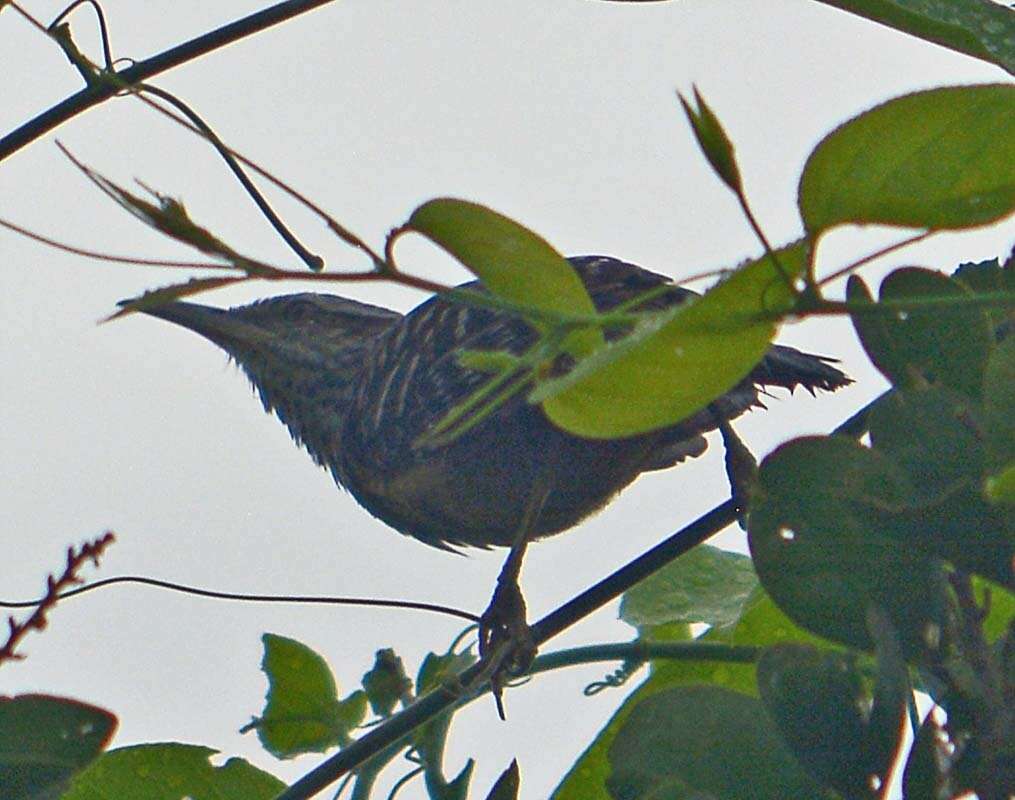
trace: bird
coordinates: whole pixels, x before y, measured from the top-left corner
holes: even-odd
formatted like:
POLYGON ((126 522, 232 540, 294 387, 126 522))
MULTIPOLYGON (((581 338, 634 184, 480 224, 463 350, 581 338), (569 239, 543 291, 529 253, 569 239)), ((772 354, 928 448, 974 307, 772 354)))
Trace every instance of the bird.
MULTIPOLYGON (((729 422, 762 403, 760 395, 773 387, 834 391, 852 381, 828 358, 775 344, 743 381, 690 417, 658 430, 618 439, 590 439, 562 430, 522 394, 515 394, 485 419, 453 440, 437 445, 420 444, 451 409, 474 394, 491 376, 459 361, 460 350, 524 352, 538 340, 534 328, 516 314, 436 295, 405 314, 330 294, 302 293, 269 298, 228 310, 180 301, 140 309, 145 313, 196 332, 224 350, 248 376, 266 411, 275 413, 297 443, 370 513, 402 534, 442 549, 507 547, 523 551, 528 542, 566 531, 597 511, 644 472, 665 469, 706 452, 706 434, 719 428, 727 434, 729 422)), ((599 311, 606 311, 656 289, 637 310, 664 310, 699 295, 667 277, 613 257, 588 255, 568 258, 599 311)), ((460 287, 483 291, 480 281, 460 287)), ((607 339, 624 335, 612 330, 607 339)))

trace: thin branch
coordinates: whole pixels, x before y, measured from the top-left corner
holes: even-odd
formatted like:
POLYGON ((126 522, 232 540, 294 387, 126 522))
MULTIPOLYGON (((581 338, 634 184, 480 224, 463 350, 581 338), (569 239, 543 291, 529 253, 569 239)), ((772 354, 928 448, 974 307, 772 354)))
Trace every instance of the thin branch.
POLYGON ((820 288, 839 278, 852 273, 861 267, 877 259, 925 239, 937 231, 924 231, 885 246, 856 261, 855 261, 823 278, 816 283, 820 288))
MULTIPOLYGON (((128 84, 137 84, 161 73, 251 35, 331 2, 333 0, 288 0, 221 27, 138 63, 116 74, 120 80, 128 84)), ((72 118, 117 94, 122 88, 106 82, 89 86, 47 110, 0 139, 0 161, 72 118)), ((31 19, 15 2, 10 6, 31 19)))
POLYGON ((194 262, 163 260, 111 254, 81 248, 61 242, 30 230, 4 219, 0 218, 0 225, 37 242, 65 252, 97 260, 115 263, 174 268, 199 269, 223 269, 232 270, 236 268, 231 264, 227 264, 208 262, 194 262))

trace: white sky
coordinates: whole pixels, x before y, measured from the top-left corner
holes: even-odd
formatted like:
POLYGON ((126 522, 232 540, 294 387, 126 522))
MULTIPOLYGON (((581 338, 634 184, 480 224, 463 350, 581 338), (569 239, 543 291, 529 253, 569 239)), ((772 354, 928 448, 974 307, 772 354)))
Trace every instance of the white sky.
MULTIPOLYGON (((610 253, 678 277, 733 264, 758 250, 730 195, 708 171, 675 104, 674 92, 697 84, 733 136, 756 213, 775 242, 798 236, 795 184, 808 150, 833 126, 876 102, 916 89, 940 84, 1005 80, 1002 71, 807 0, 701 0, 639 5, 567 0, 403 2, 342 0, 155 79, 196 108, 228 143, 281 175, 375 245, 427 197, 453 195, 481 201, 533 227, 567 254, 610 253)), ((220 352, 192 334, 140 317, 97 327, 117 301, 180 276, 169 272, 85 261, 0 231, 0 371, 6 415, 0 431, 1 597, 36 597, 47 573, 61 567, 66 546, 112 527, 120 538, 102 564, 101 576, 138 573, 226 590, 404 597, 482 609, 490 596, 502 552, 455 558, 395 534, 363 511, 292 445, 282 426, 262 413, 245 380, 220 352)), ((415 613, 227 604, 123 586, 60 605, 48 630, 25 641, 26 661, 0 669, 0 694, 45 690, 106 706, 121 717, 116 744, 165 740, 199 743, 247 757, 286 780, 306 772, 318 758, 279 764, 236 730, 263 706, 260 633, 270 631, 304 640, 328 657, 344 692, 355 688, 379 647, 395 647, 413 674, 424 652, 443 649, 460 627, 450 619, 415 613)), ((243 251, 292 267, 297 264, 209 148, 134 100, 122 98, 76 119, 55 134, 82 159, 123 184, 135 177, 184 201, 194 218, 243 251)), ((623 690, 584 699, 580 689, 613 667, 601 665, 542 677, 507 696, 508 722, 498 723, 491 702, 475 703, 455 721, 446 769, 455 775, 469 755, 479 758, 472 787, 479 798, 514 756, 521 762, 524 798, 544 798, 624 696, 623 690)), ((727 496, 717 446, 694 464, 644 477, 599 517, 530 551, 523 578, 532 618, 537 618, 727 496)), ((0 216, 83 247, 154 257, 191 257, 109 203, 57 152, 50 135, 0 165, 0 216)), ((832 397, 780 399, 737 426, 760 455, 791 436, 830 429, 880 391, 846 323, 791 325, 780 340, 840 358, 860 383, 832 397)), ((54 46, 9 10, 0 15, 0 131, 8 131, 79 88, 80 79, 54 46)), ((262 7, 254 1, 107 2, 115 55, 141 59, 262 7)), ((1011 244, 1012 227, 942 237, 894 261, 949 269, 960 261, 995 257, 1011 244)), ((366 265, 289 201, 276 205, 302 237, 339 269, 366 265)), ((403 267, 448 283, 467 277, 433 248, 407 243, 398 250, 403 267)), ((630 638, 613 605, 559 639, 551 647, 630 638)), ((424 295, 397 287, 356 285, 332 290, 407 311, 424 295)), ((870 233, 832 236, 823 252, 828 270, 885 239, 870 233)), ((225 305, 307 287, 255 285, 202 298, 225 305)), ((77 41, 98 59, 89 12, 73 17, 77 41)), ((24 0, 26 7, 48 22, 59 3, 24 0)), ((743 534, 730 530, 717 541, 742 549, 743 534)), ((424 797, 416 783, 399 797, 424 797)))

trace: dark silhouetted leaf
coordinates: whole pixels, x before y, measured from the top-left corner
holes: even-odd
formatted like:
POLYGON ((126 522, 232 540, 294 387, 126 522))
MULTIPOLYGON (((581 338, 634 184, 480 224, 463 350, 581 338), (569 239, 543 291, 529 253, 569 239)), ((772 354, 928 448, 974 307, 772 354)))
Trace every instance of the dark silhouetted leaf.
POLYGON ((6 800, 57 800, 72 777, 96 758, 107 745, 117 725, 116 717, 103 709, 71 699, 34 694, 0 698, 0 795, 6 800))
MULTIPOLYGON (((990 320, 984 309, 960 304, 947 306, 936 303, 923 310, 912 308, 889 314, 858 312, 852 316, 859 337, 871 359, 893 384, 903 388, 927 382, 949 386, 973 398, 981 397, 984 367, 994 340, 990 320)), ((938 272, 914 268, 902 268, 891 273, 881 284, 880 300, 898 302, 937 298, 968 298, 971 294, 961 283, 938 272)), ((858 278, 849 282, 849 298, 853 300, 870 298, 858 278)))
POLYGON ((873 648, 866 621, 867 608, 872 602, 885 610, 903 639, 903 648, 908 657, 923 651, 926 626, 941 630, 945 605, 945 589, 939 560, 881 534, 877 516, 901 509, 913 492, 902 472, 887 459, 849 439, 836 437, 805 437, 782 446, 763 461, 759 473, 759 488, 749 520, 749 542, 761 583, 788 616, 802 626, 829 639, 865 649, 873 648))
POLYGON ((693 798, 706 796, 724 800, 812 800, 828 795, 808 777, 789 752, 757 699, 712 686, 688 686, 669 689, 643 700, 633 710, 610 747, 609 756, 612 772, 607 782, 611 796, 620 800, 643 798, 693 798))

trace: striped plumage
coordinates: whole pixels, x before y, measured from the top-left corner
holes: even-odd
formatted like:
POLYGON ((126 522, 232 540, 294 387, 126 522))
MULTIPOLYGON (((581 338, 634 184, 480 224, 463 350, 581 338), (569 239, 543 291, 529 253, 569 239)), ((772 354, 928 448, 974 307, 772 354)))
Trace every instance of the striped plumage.
MULTIPOLYGON (((834 390, 850 380, 824 358, 775 345, 745 381, 705 409, 678 424, 656 432, 618 440, 589 440, 559 430, 519 394, 476 427, 449 444, 431 449, 414 446, 420 436, 489 377, 458 365, 457 349, 522 351, 534 342, 533 329, 516 317, 435 297, 405 315, 332 295, 299 294, 273 298, 227 311, 189 303, 172 303, 146 312, 196 331, 223 348, 240 364, 258 390, 266 409, 276 413, 299 443, 372 513, 394 528, 434 546, 511 546, 533 494, 546 491, 546 500, 529 534, 532 539, 566 530, 600 508, 642 472, 664 468, 705 451, 704 434, 718 427, 717 414, 730 421, 758 403, 759 386, 834 390)), ((610 257, 586 256, 570 258, 599 309, 604 311, 667 281, 664 277, 610 257)), ((675 286, 642 308, 663 308, 682 301, 694 293, 675 286)))

